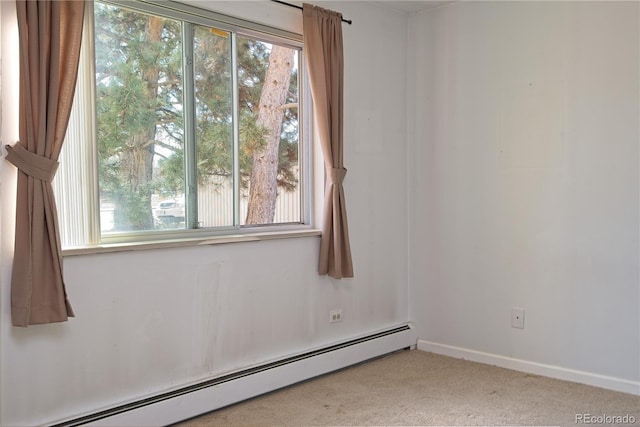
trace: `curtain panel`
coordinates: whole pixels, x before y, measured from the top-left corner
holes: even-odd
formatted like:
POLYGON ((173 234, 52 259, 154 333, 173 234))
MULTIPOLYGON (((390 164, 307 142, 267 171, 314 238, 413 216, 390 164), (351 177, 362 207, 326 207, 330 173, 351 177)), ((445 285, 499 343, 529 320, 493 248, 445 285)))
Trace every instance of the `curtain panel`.
POLYGON ((325 165, 325 194, 319 264, 318 273, 336 278, 354 277, 348 229, 346 204, 343 183, 347 171, 343 163, 343 57, 342 14, 304 3, 303 8, 303 35, 305 50, 305 58, 314 108, 314 117, 325 165))
POLYGON ((63 276, 63 267, 56 209, 51 181, 55 175, 73 101, 78 67, 85 1, 63 0, 54 1, 42 0, 16 0, 20 56, 19 142, 12 146, 8 146, 6 159, 18 168, 16 210, 15 250, 13 264, 11 292, 12 322, 16 327, 65 321, 74 314, 67 297, 63 276))

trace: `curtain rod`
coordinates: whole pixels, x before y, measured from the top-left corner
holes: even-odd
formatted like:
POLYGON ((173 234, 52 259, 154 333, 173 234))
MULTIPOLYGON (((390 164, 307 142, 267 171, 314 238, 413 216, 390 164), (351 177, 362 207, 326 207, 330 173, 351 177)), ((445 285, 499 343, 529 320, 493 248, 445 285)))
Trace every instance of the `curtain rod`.
MULTIPOLYGON (((296 8, 300 10, 303 10, 303 7, 293 4, 280 0, 270 0, 270 1, 284 5, 291 7, 296 8)), ((352 24, 352 20, 348 20, 344 18, 341 18, 342 22, 344 22, 350 25, 352 24)))

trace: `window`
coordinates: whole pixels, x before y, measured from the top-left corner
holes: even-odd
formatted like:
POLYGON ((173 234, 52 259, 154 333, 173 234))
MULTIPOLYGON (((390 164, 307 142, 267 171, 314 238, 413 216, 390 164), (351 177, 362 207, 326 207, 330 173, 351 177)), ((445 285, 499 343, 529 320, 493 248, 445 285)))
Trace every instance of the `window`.
POLYGON ((103 243, 161 239, 204 234, 224 233, 308 224, 308 144, 303 131, 304 95, 301 36, 183 5, 140 2, 97 1, 88 8, 76 96, 58 173, 54 182, 58 207, 63 248, 103 243))

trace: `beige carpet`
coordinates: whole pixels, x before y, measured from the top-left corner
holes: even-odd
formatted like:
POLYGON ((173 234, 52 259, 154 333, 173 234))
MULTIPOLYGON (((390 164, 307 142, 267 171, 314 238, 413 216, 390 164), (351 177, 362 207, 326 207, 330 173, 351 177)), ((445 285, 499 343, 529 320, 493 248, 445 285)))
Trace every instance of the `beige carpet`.
MULTIPOLYGON (((384 426, 476 425, 499 426, 509 425, 576 426, 576 414, 589 414, 592 422, 603 416, 635 418, 635 425, 640 427, 640 397, 490 366, 414 350, 399 352, 277 391, 177 424, 182 427, 225 426, 384 426)), ((625 419, 601 418, 608 426, 625 419)))

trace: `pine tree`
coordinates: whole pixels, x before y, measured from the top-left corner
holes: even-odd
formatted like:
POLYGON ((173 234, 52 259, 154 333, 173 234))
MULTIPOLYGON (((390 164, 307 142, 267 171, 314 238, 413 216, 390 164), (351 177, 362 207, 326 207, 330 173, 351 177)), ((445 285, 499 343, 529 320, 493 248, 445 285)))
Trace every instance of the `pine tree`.
POLYGON ((250 178, 250 187, 249 206, 246 220, 246 224, 265 224, 273 222, 277 193, 277 179, 280 141, 282 130, 282 122, 285 115, 285 107, 291 74, 293 67, 294 52, 289 48, 278 46, 273 46, 269 59, 268 67, 262 88, 258 109, 257 126, 265 129, 265 143, 260 149, 253 151, 253 160, 250 178))
MULTIPOLYGON (((96 68, 100 188, 101 198, 115 202, 115 229, 119 231, 153 229, 151 198, 154 193, 174 196, 184 193, 184 146, 181 25, 178 21, 143 14, 96 2, 96 68)), ((289 190, 297 187, 297 131, 297 107, 297 72, 293 70, 293 50, 270 45, 250 38, 238 37, 239 43, 237 49, 238 65, 240 128, 240 173, 242 188, 254 194, 259 190, 261 198, 250 197, 249 212, 268 211, 263 216, 247 218, 247 223, 268 223, 273 221, 273 207, 278 187, 289 190), (276 59, 288 64, 285 70, 274 66, 276 59), (274 98, 268 93, 278 91, 278 98, 268 102, 260 99, 274 98), (272 111, 276 117, 266 120, 266 110, 272 111), (259 161, 268 153, 269 161, 263 164, 259 161), (278 85, 262 84, 278 80, 278 85)), ((230 35, 222 31, 195 25, 194 42, 194 62, 198 183, 204 185, 233 175, 233 117, 231 75, 231 50, 230 35)))

